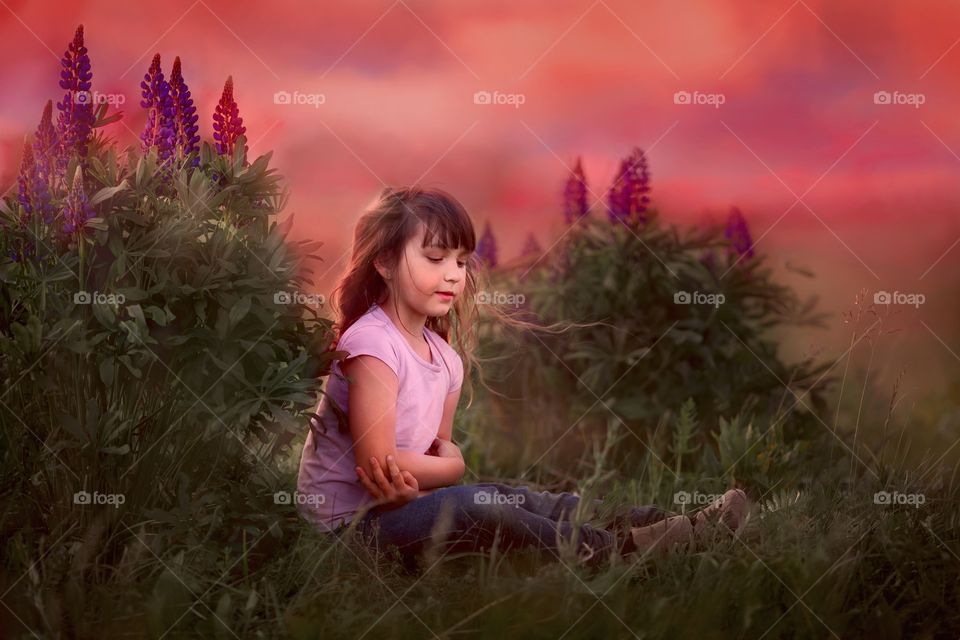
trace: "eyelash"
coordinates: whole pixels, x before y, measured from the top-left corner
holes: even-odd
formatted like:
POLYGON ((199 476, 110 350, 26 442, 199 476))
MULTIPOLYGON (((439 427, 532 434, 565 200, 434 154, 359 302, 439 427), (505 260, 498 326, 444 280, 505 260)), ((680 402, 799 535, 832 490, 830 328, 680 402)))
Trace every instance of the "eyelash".
MULTIPOLYGON (((441 258, 429 258, 428 256, 428 260, 435 263, 439 263, 443 261, 443 259, 441 258)), ((465 267, 467 263, 459 261, 458 260, 458 265, 461 267, 465 267)))

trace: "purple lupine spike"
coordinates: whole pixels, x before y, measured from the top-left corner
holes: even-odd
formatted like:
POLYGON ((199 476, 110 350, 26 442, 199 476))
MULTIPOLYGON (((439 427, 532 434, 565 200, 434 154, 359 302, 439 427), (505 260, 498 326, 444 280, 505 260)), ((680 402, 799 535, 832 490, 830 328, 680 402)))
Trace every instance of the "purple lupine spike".
POLYGON ((57 126, 57 137, 59 141, 58 170, 63 171, 74 153, 80 157, 81 163, 85 160, 94 122, 93 100, 90 92, 92 75, 90 62, 84 42, 83 33, 83 24, 77 27, 73 41, 69 45, 61 61, 62 69, 59 84, 61 88, 67 91, 62 101, 57 103, 59 114, 57 126))
POLYGON ((159 161, 164 164, 172 157, 174 149, 174 118, 175 108, 170 92, 170 85, 165 79, 161 69, 160 54, 156 53, 150 66, 141 83, 142 94, 141 107, 148 110, 147 120, 144 131, 141 135, 141 147, 144 153, 148 152, 151 147, 157 147, 159 161))
POLYGON ((36 162, 32 144, 29 139, 24 141, 24 153, 18 178, 18 200, 24 209, 18 223, 25 228, 32 220, 37 219, 42 221, 44 225, 52 225, 54 218, 54 208, 49 187, 36 162))
MULTIPOLYGON (((225 155, 232 155, 238 137, 246 132, 242 119, 239 115, 239 109, 233 95, 233 85, 232 76, 228 76, 219 102, 216 107, 213 119, 214 137, 218 154, 225 155)), ((248 148, 245 143, 244 148, 244 157, 246 155, 248 148)))
POLYGON ((566 224, 570 224, 588 214, 587 186, 585 174, 582 168, 581 159, 578 157, 576 165, 566 183, 564 191, 564 219, 566 224))
POLYGON ((36 131, 33 146, 33 154, 38 173, 49 186, 53 188, 58 155, 58 141, 57 132, 52 122, 52 100, 48 100, 44 108, 40 123, 36 131))
MULTIPOLYGON (((189 154, 198 152, 200 138, 198 131, 196 108, 189 89, 183 79, 180 58, 176 56, 169 80, 171 98, 174 106, 174 152, 178 162, 186 158, 189 154)), ((192 166, 196 167, 199 163, 199 157, 197 153, 192 162, 192 166)))
POLYGON ((619 169, 609 193, 609 208, 608 215, 611 222, 623 221, 633 226, 638 226, 646 221, 645 213, 650 200, 646 194, 650 192, 649 179, 649 172, 645 155, 639 147, 635 147, 630 155, 621 161, 619 169))
POLYGON ((83 178, 82 169, 78 166, 66 198, 64 210, 64 232, 70 234, 79 231, 90 218, 94 217, 94 209, 89 203, 83 187, 83 178))
POLYGON ((475 252, 482 263, 491 269, 497 265, 497 248, 495 239, 489 222, 487 222, 483 232, 477 244, 475 252))
POLYGON ((534 235, 531 231, 527 237, 521 251, 521 256, 536 255, 542 253, 542 248, 534 235))
POLYGON ((730 243, 729 253, 748 258, 754 257, 753 244, 747 223, 740 211, 737 207, 732 207, 725 228, 724 236, 730 243))

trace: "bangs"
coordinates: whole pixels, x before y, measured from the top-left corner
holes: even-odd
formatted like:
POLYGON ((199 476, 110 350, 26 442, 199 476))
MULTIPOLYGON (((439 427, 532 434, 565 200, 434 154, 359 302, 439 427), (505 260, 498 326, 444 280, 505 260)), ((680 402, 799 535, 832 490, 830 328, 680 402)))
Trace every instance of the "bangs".
POLYGON ((436 247, 446 250, 452 250, 463 249, 470 253, 474 252, 476 245, 476 240, 472 222, 465 210, 456 200, 449 196, 433 196, 428 203, 423 203, 416 199, 411 203, 417 212, 417 218, 424 228, 423 248, 436 247))

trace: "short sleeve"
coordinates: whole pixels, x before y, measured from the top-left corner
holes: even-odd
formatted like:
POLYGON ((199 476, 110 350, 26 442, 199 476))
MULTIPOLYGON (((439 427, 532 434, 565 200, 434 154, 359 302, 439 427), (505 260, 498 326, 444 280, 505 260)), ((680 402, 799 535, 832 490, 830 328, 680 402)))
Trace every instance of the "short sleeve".
POLYGON ((451 350, 452 356, 451 379, 448 393, 452 393, 461 387, 462 385, 464 373, 462 359, 452 348, 451 350))
POLYGON ((344 360, 362 355, 367 355, 375 357, 383 362, 399 377, 399 358, 394 345, 390 339, 385 329, 371 325, 357 327, 345 334, 338 344, 337 350, 349 352, 344 360))

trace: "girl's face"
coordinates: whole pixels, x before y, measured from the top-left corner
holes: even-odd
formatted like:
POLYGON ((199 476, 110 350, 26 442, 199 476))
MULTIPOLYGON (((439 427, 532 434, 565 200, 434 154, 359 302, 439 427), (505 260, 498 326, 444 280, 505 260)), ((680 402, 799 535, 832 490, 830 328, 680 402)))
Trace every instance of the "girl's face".
POLYGON ((419 225, 417 234, 407 242, 396 269, 391 274, 391 285, 404 303, 417 313, 432 317, 445 316, 453 306, 453 301, 463 292, 466 281, 466 262, 470 252, 465 249, 443 249, 438 246, 421 247, 425 233, 423 225, 419 225))

